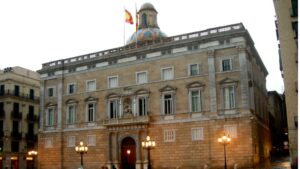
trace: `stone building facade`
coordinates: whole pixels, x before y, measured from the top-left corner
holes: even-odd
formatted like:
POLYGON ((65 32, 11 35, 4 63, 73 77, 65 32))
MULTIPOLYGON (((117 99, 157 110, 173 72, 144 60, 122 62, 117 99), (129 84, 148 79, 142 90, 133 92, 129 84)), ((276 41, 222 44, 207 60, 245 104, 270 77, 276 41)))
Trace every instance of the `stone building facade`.
POLYGON ((184 168, 188 169, 217 168, 223 168, 224 162, 223 146, 218 143, 218 138, 224 134, 228 134, 233 139, 227 147, 227 161, 228 167, 251 168, 257 166, 268 157, 270 149, 270 135, 268 125, 266 77, 268 73, 255 48, 252 40, 248 32, 241 23, 208 29, 207 30, 168 37, 160 31, 156 21, 156 9, 150 4, 146 3, 141 8, 139 13, 141 20, 138 32, 134 36, 137 40, 130 39, 125 46, 71 58, 44 63, 40 71, 41 77, 41 105, 39 141, 39 169, 70 169, 79 167, 80 155, 75 154, 75 147, 81 139, 88 145, 88 152, 84 156, 84 168, 97 169, 102 167, 122 169, 130 168, 135 169, 147 169, 148 155, 146 150, 141 147, 141 142, 149 135, 156 143, 156 147, 152 150, 150 156, 152 167, 156 169, 167 168, 184 168), (142 20, 152 18, 151 22, 142 20), (152 38, 148 37, 155 34, 152 38))
POLYGON ((28 157, 27 152, 33 150, 37 151, 37 139, 38 125, 39 103, 40 84, 39 73, 20 67, 10 67, 0 71, 0 168, 24 169, 27 167, 32 167, 34 164, 34 157, 28 157))
POLYGON ((284 82, 286 107, 288 124, 289 145, 291 158, 293 162, 297 161, 298 155, 298 0, 273 0, 277 17, 276 24, 277 37, 279 41, 280 70, 281 69, 284 82))

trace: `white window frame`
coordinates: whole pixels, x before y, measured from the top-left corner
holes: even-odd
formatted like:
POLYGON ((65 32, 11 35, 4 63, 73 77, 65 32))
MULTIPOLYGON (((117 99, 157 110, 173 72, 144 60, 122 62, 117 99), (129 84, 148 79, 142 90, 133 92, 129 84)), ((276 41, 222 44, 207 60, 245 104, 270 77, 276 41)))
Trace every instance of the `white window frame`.
POLYGON ((86 122, 90 122, 89 123, 97 121, 96 120, 96 102, 87 102, 86 105, 86 122), (93 105, 92 109, 93 107, 93 115, 92 113, 93 116, 93 120, 90 121, 89 118, 89 105, 92 104, 93 105))
POLYGON ((87 92, 96 91, 96 80, 94 79, 92 80, 86 80, 86 90, 87 92), (93 82, 94 84, 94 88, 89 88, 89 83, 90 83, 93 82))
POLYGON ((119 81, 118 83, 119 79, 117 74, 116 76, 108 76, 107 79, 107 85, 109 89, 114 88, 120 87, 119 86, 119 81), (112 85, 110 80, 116 78, 116 86, 110 86, 112 85))
POLYGON ((148 72, 146 71, 139 71, 141 72, 136 72, 136 84, 143 84, 148 83, 148 72), (140 74, 145 74, 145 78, 146 76, 145 81, 141 82, 140 83, 139 76, 140 74))
POLYGON ((205 140, 204 139, 203 127, 197 127, 195 128, 191 128, 191 132, 192 140, 193 141, 205 140))
POLYGON ((164 142, 175 142, 176 138, 176 130, 174 129, 165 129, 164 132, 164 142))
POLYGON ((200 64, 188 64, 188 76, 194 76, 201 74, 200 73, 200 64), (193 75, 192 75, 191 70, 191 66, 192 66, 195 65, 197 66, 197 73, 193 75))
POLYGON ((68 94, 73 94, 76 93, 76 83, 68 83, 67 90, 68 94), (70 86, 73 85, 74 85, 74 89, 73 93, 70 92, 70 86))
POLYGON ((54 86, 50 86, 52 87, 47 87, 47 97, 52 98, 50 97, 55 97, 56 95, 55 91, 56 93, 56 91, 54 86), (51 88, 53 92, 52 91, 52 95, 50 95, 50 90, 51 88))
POLYGON ((148 96, 144 95, 139 95, 141 96, 137 96, 136 99, 136 112, 137 116, 146 116, 148 115, 149 107, 149 103, 148 103, 149 101, 148 96), (143 104, 145 104, 144 107, 145 111, 144 109, 143 112, 142 111, 140 115, 140 108, 139 103, 140 99, 144 99, 145 103, 143 104))
POLYGON ((96 146, 96 135, 87 135, 87 146, 96 146))
POLYGON ((161 80, 170 80, 174 79, 174 67, 173 66, 171 67, 167 67, 161 68, 161 80), (164 70, 168 70, 166 69, 171 69, 172 70, 171 73, 171 77, 167 78, 164 76, 164 70))
POLYGON ((70 125, 71 124, 75 124, 76 122, 77 117, 76 119, 77 116, 76 109, 76 104, 68 104, 67 107, 66 119, 66 123, 70 125), (70 107, 73 107, 74 108, 73 117, 73 121, 71 122, 69 118, 70 116, 69 117, 70 113, 70 107))
POLYGON ((236 107, 236 88, 235 90, 236 86, 234 85, 227 85, 222 87, 222 95, 223 105, 223 109, 235 109, 236 107))
POLYGON ((201 88, 193 88, 189 89, 189 109, 191 113, 198 112, 202 112, 202 92, 201 88), (193 92, 195 91, 199 92, 199 101, 197 111, 193 111, 192 108, 193 110, 193 105, 191 104, 193 104, 192 100, 193 102, 192 96, 192 92, 193 92))
POLYGON ((232 138, 237 138, 237 125, 224 125, 224 130, 225 134, 230 136, 232 138))
POLYGON ((118 99, 109 99, 108 102, 108 118, 111 119, 115 119, 120 117, 121 115, 120 103, 120 99, 116 98, 118 99), (116 108, 116 111, 113 115, 113 117, 111 117, 111 109, 110 104, 113 102, 115 102, 116 106, 115 104, 116 108))
POLYGON ((55 121, 56 113, 56 107, 54 106, 50 106, 52 107, 47 107, 46 112, 46 119, 45 117, 46 123, 45 121, 46 126, 49 126, 50 127, 55 125, 56 119, 55 121), (50 113, 52 113, 53 119, 54 120, 50 121, 49 116, 50 118, 50 113), (52 112, 49 111, 52 110, 52 112))
POLYGON ((175 113, 175 93, 173 92, 164 92, 166 93, 162 93, 162 109, 163 115, 174 115, 175 113), (171 104, 170 102, 171 106, 170 113, 167 114, 165 110, 166 110, 165 107, 165 100, 166 102, 165 97, 167 95, 171 95, 171 104))
POLYGON ((233 65, 232 65, 233 63, 233 59, 231 58, 224 58, 220 60, 220 69, 222 72, 231 71, 233 70, 233 65), (229 60, 229 64, 230 68, 229 70, 224 70, 223 64, 223 60, 224 62, 225 60, 229 60))
POLYGON ((75 147, 76 141, 76 137, 74 136, 68 136, 67 142, 68 140, 67 145, 67 147, 75 147))

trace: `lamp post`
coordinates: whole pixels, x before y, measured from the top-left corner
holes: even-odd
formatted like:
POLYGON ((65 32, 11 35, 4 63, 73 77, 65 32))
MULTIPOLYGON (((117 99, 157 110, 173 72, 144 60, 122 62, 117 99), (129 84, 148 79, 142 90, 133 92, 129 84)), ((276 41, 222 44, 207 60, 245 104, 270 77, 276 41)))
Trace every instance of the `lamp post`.
POLYGON ((226 145, 230 143, 231 139, 228 134, 226 137, 225 133, 222 137, 218 138, 218 142, 222 144, 223 144, 224 148, 224 169, 227 169, 226 156, 226 145))
POLYGON ((32 156, 33 164, 33 169, 35 168, 35 156, 37 156, 38 152, 34 150, 32 150, 27 153, 29 154, 27 155, 32 156))
POLYGON ((75 151, 81 155, 81 168, 83 168, 83 154, 87 153, 88 149, 89 148, 85 145, 84 145, 83 141, 80 141, 79 146, 77 146, 75 147, 75 151))
POLYGON ((150 136, 147 136, 145 141, 142 141, 142 147, 147 150, 148 156, 148 167, 146 168, 151 169, 150 154, 150 150, 154 148, 156 145, 155 141, 152 141, 150 138, 150 136))

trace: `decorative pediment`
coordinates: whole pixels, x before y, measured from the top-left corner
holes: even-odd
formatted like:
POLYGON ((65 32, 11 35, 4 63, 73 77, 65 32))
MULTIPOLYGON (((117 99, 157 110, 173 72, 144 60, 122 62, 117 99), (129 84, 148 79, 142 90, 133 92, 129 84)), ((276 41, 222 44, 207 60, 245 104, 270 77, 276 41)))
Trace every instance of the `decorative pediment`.
POLYGON ((143 89, 139 89, 134 92, 135 95, 148 94, 150 94, 150 90, 148 89, 141 88, 143 89))
POLYGON ((86 102, 97 101, 98 99, 99 98, 95 98, 91 96, 90 96, 86 98, 85 101, 86 102))
POLYGON ((168 85, 165 86, 158 91, 162 92, 171 91, 174 91, 178 88, 168 85))
POLYGON ((55 102, 49 101, 51 102, 47 102, 45 105, 45 107, 50 107, 57 106, 57 103, 55 102))
POLYGON ((205 85, 205 84, 199 81, 195 81, 193 82, 192 82, 186 85, 186 88, 195 88, 204 87, 205 85))
POLYGON ((65 103, 68 104, 72 104, 77 103, 79 102, 74 99, 68 99, 68 101, 67 99, 65 103))
POLYGON ((116 98, 121 97, 121 95, 116 93, 110 93, 107 95, 106 96, 107 100, 109 98, 116 98))
POLYGON ((222 85, 223 84, 237 84, 238 82, 238 80, 235 80, 227 77, 225 78, 218 83, 222 85))

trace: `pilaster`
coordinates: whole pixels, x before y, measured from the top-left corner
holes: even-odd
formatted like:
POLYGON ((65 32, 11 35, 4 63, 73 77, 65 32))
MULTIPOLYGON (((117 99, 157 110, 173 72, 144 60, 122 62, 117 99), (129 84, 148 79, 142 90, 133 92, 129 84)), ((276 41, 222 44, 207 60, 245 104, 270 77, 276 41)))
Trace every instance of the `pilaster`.
POLYGON ((209 83, 210 101, 210 111, 213 112, 217 112, 217 104, 216 87, 215 67, 215 63, 214 52, 215 51, 211 50, 207 52, 208 60, 208 65, 209 83))

